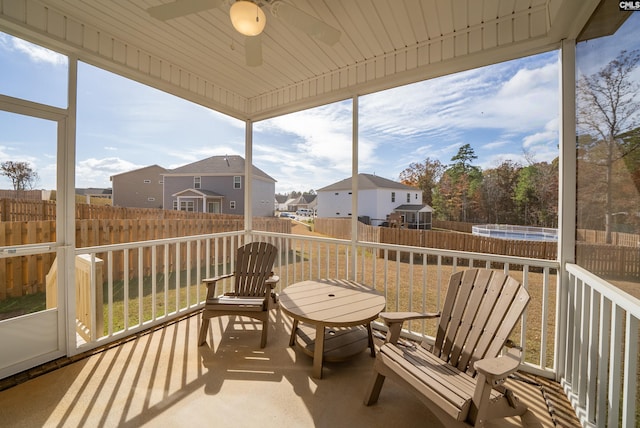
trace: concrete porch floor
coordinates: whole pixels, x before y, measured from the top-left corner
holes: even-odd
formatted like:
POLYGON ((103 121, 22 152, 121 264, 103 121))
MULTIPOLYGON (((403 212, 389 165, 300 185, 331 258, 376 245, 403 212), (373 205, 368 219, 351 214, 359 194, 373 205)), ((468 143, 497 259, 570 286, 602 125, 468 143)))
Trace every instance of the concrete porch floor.
MULTIPOLYGON (((372 374, 373 359, 367 351, 346 362, 325 364, 322 380, 311 378, 312 359, 299 349, 287 346, 292 321, 276 308, 272 313, 267 348, 259 349, 260 324, 247 319, 225 317, 213 319, 207 346, 198 347, 196 342, 200 318, 199 313, 136 336, 117 346, 113 346, 84 358, 41 375, 21 374, 30 379, 0 391, 0 425, 4 427, 156 427, 204 426, 219 427, 379 427, 442 427, 413 394, 389 381, 385 383, 378 403, 370 408, 362 404, 364 393, 372 374)), ((510 381, 519 398, 527 404, 530 410, 523 419, 504 420, 491 426, 509 427, 532 426, 579 426, 562 395, 555 392, 553 382, 542 386, 520 381, 510 381), (557 410, 552 419, 547 403, 557 410)))

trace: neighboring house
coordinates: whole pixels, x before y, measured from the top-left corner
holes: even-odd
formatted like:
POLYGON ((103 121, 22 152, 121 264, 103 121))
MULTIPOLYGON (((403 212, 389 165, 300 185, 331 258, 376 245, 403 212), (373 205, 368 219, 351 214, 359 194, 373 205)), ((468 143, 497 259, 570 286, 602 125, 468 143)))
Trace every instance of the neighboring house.
POLYGON ((163 190, 162 175, 169 170, 157 165, 154 165, 111 176, 110 179, 112 183, 112 206, 138 208, 163 208, 163 190))
MULTIPOLYGON (((422 190, 378 176, 369 174, 358 174, 358 217, 373 225, 378 226, 388 221, 388 216, 401 207, 411 206, 412 207, 419 206, 415 213, 426 208, 430 215, 432 209, 422 203, 422 190)), ((352 186, 351 177, 317 190, 317 217, 348 218, 352 216, 351 208, 352 186)), ((425 217, 420 217, 422 222, 425 217)), ((403 211, 405 216, 408 212, 403 211)))
MULTIPOLYGON (((166 209, 244 215, 245 169, 245 159, 234 154, 233 156, 215 156, 202 160, 168 171, 163 174, 164 187, 163 192, 163 205, 166 209)), ((275 187, 276 180, 254 166, 252 170, 252 210, 254 216, 274 216, 275 187)))
POLYGON ((286 211, 291 212, 289 211, 294 211, 293 207, 298 198, 289 198, 282 204, 282 208, 281 211, 286 211))
POLYGON ((288 200, 288 196, 286 195, 276 195, 275 198, 275 210, 278 211, 282 212, 287 211, 287 207, 286 202, 288 200))
POLYGON ((296 211, 300 209, 309 209, 315 211, 317 204, 317 195, 313 194, 304 194, 299 197, 293 200, 288 202, 288 211, 296 211))

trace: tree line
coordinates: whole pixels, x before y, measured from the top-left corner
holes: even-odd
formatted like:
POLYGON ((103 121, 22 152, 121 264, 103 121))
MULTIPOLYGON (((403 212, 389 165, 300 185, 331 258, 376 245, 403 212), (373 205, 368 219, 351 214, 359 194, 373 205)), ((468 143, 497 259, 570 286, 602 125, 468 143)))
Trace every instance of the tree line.
POLYGON ((484 170, 472 164, 477 157, 470 144, 464 144, 451 159, 452 163, 447 165, 436 159, 427 158, 424 162, 413 163, 400 173, 400 181, 405 184, 420 188, 423 193, 423 201, 434 209, 434 218, 441 220, 481 223, 498 223, 547 227, 557 227, 558 201, 558 158, 551 162, 530 162, 525 166, 507 159, 494 168, 484 170))

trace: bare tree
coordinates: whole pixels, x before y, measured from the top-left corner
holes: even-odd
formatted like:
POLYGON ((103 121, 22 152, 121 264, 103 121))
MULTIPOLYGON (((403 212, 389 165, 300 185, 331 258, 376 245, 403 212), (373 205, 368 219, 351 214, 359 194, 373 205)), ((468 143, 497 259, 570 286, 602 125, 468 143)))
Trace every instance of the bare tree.
POLYGON ((631 75, 640 60, 640 50, 628 51, 624 50, 614 59, 597 72, 588 76, 583 76, 579 79, 577 87, 577 123, 584 131, 592 136, 591 143, 604 146, 604 153, 595 164, 605 168, 605 224, 606 242, 610 244, 611 240, 613 205, 613 165, 619 160, 640 147, 639 145, 624 145, 620 136, 624 133, 637 127, 640 104, 637 100, 640 88, 632 79, 631 75))
POLYGON ((37 172, 32 169, 28 162, 3 161, 0 165, 0 175, 6 176, 11 180, 14 190, 18 192, 34 188, 39 179, 37 172))

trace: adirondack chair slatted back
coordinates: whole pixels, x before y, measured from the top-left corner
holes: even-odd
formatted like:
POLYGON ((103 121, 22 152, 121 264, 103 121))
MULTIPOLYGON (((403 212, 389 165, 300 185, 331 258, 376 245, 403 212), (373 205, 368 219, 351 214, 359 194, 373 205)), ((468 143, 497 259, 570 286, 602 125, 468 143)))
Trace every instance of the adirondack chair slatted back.
POLYGON ((253 242, 239 247, 236 253, 236 264, 234 293, 236 296, 253 297, 264 297, 271 290, 265 282, 271 275, 277 253, 277 249, 274 245, 264 242, 253 242))
POLYGON ((523 313, 529 300, 529 294, 518 281, 502 273, 486 269, 470 269, 452 274, 438 327, 433 353, 444 361, 471 375, 476 375, 472 365, 476 360, 497 356, 523 313))

